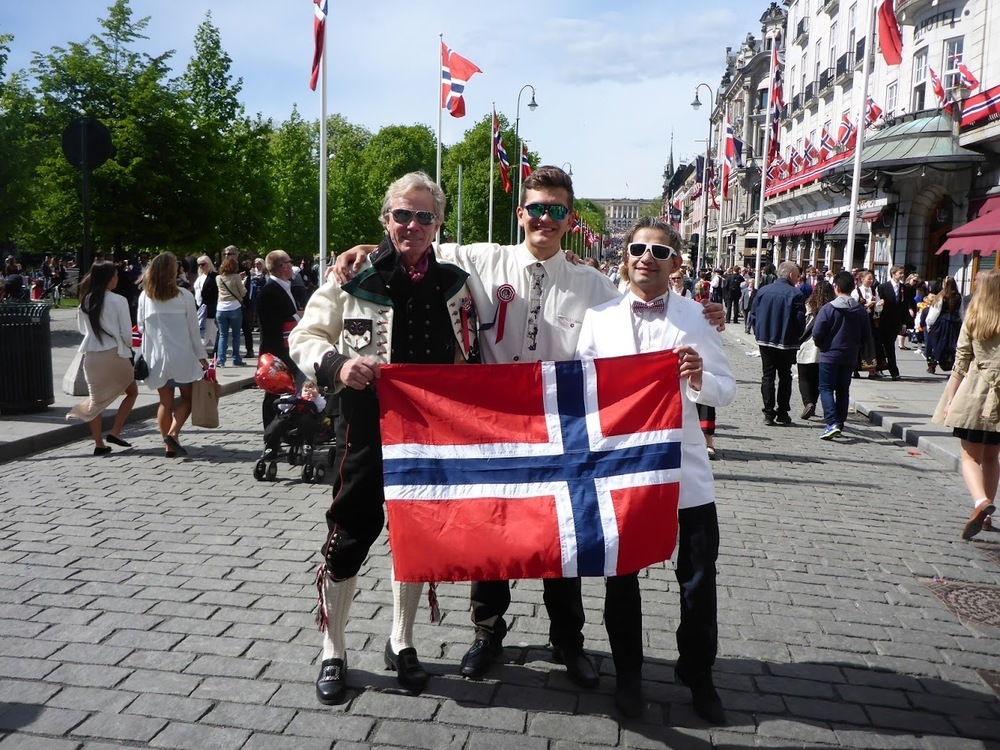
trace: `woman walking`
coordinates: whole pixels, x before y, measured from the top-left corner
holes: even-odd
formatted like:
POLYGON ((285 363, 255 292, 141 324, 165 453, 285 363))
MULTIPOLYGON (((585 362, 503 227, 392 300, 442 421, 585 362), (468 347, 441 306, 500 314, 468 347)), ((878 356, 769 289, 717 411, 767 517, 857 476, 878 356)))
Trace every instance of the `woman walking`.
POLYGON ((994 511, 1000 472, 1000 270, 994 269, 977 278, 977 286, 960 331, 954 366, 933 421, 953 428, 953 434, 961 440, 961 472, 973 501, 973 511, 962 531, 962 538, 968 540, 978 534, 994 511))
POLYGON ((144 275, 143 290, 139 300, 138 325, 143 335, 142 351, 151 371, 145 382, 150 389, 157 391, 159 398, 157 421, 167 457, 184 456, 186 452, 179 442, 179 434, 191 411, 193 382, 201 378, 208 365, 206 349, 199 335, 197 312, 192 294, 177 285, 177 259, 172 253, 166 252, 155 257, 148 266, 144 275), (175 399, 175 388, 179 389, 180 399, 175 399))
POLYGON ((94 455, 107 455, 112 449, 105 441, 123 447, 132 447, 120 435, 137 398, 138 389, 134 379, 131 359, 132 328, 128 304, 125 298, 113 292, 118 282, 118 270, 111 261, 96 261, 80 285, 80 303, 77 314, 78 328, 85 337, 78 350, 84 354, 83 368, 88 390, 88 398, 70 410, 67 419, 78 419, 88 422, 95 444, 94 455), (102 439, 102 411, 123 393, 124 397, 118 408, 111 431, 102 439))
POLYGON ((962 297, 958 290, 954 277, 949 276, 944 279, 941 290, 932 305, 927 308, 925 323, 927 330, 925 334, 925 350, 928 372, 934 374, 939 365, 946 371, 950 371, 954 361, 961 324, 962 297))
POLYGON ((824 279, 816 282, 812 292, 806 302, 806 323, 800 346, 796 355, 799 389, 803 404, 802 419, 808 420, 815 414, 816 406, 819 402, 819 360, 820 352, 812 337, 813 326, 819 310, 826 304, 836 299, 836 294, 832 285, 824 279))

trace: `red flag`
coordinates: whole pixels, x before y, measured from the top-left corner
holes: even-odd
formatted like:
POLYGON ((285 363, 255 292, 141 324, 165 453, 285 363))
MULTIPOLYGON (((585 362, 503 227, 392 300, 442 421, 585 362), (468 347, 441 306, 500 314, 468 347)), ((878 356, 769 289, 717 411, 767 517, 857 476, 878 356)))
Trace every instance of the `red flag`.
POLYGON ((526 146, 523 141, 521 144, 521 182, 533 173, 528 159, 528 154, 526 146))
POLYGON ((979 86, 979 82, 966 65, 958 60, 957 56, 952 56, 957 65, 958 75, 958 84, 968 90, 973 90, 979 86))
POLYGON ((894 0, 883 0, 877 12, 878 22, 878 38, 881 51, 887 65, 892 66, 899 65, 902 61, 902 42, 900 30, 894 9, 894 0))
POLYGON ((735 161, 735 144, 732 126, 728 113, 725 120, 724 160, 723 161, 721 178, 722 182, 721 191, 723 199, 728 199, 729 195, 729 183, 731 172, 734 167, 735 161))
POLYGON ((497 115, 494 108, 492 125, 493 127, 493 156, 498 159, 500 167, 500 172, 504 187, 506 193, 510 193, 512 188, 510 178, 510 167, 507 155, 503 144, 497 115))
POLYGON ((400 581, 450 581, 622 575, 671 558, 676 546, 682 407, 675 352, 666 351, 625 357, 580 361, 493 365, 383 365, 378 383, 385 494, 395 574, 400 581))
POLYGON ((821 148, 819 157, 821 161, 826 161, 833 152, 834 152, 836 144, 825 126, 821 132, 820 144, 821 148))
POLYGON ((314 91, 316 90, 322 60, 324 52, 325 32, 325 25, 327 14, 327 0, 313 0, 314 4, 314 54, 311 73, 310 84, 310 89, 314 91))
POLYGON ((948 100, 940 79, 933 69, 928 66, 928 71, 932 86, 932 89, 939 102, 941 107, 947 111, 951 112, 951 105, 948 100))
POLYGON ((883 109, 877 105, 871 95, 868 95, 866 103, 866 112, 865 114, 866 124, 870 126, 882 115, 883 109))
POLYGON ((463 117, 466 113, 464 98, 464 91, 467 81, 476 73, 483 72, 474 63, 452 51, 442 42, 441 46, 442 68, 441 87, 441 107, 447 109, 454 118, 463 117))

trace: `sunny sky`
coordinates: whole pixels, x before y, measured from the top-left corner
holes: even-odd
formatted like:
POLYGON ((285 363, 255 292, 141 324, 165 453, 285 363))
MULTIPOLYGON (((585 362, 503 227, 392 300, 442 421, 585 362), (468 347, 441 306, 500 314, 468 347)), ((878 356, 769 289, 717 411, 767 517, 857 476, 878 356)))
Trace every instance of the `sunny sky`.
MULTIPOLYGON (((374 132, 383 125, 425 123, 436 129, 439 76, 439 32, 449 46, 483 69, 466 88, 467 117, 461 120, 444 115, 443 143, 454 143, 495 104, 513 122, 518 92, 526 83, 535 86, 538 110, 528 111, 529 90, 521 98, 520 133, 545 164, 571 164, 578 196, 596 198, 651 198, 659 196, 673 132, 675 158, 679 161, 701 151, 708 127, 706 106, 696 112, 689 106, 699 81, 716 89, 723 72, 726 46, 737 49, 748 33, 760 36, 760 18, 770 3, 763 0, 710 0, 700 3, 665 0, 556 0, 541 4, 522 0, 494 3, 483 0, 424 0, 416 3, 397 0, 330 0, 328 107, 374 132)), ((283 121, 295 105, 305 118, 319 117, 319 95, 308 88, 312 48, 312 2, 305 0, 131 0, 134 18, 150 17, 147 52, 158 54, 174 49, 173 68, 179 74, 192 54, 194 32, 209 10, 233 62, 233 75, 243 79, 242 99, 248 111, 283 121)), ((15 35, 8 71, 29 68, 34 52, 85 40, 96 32, 111 0, 3 0, 0 4, 0 32, 15 35)), ((515 145, 507 142, 506 147, 514 162, 515 145)))

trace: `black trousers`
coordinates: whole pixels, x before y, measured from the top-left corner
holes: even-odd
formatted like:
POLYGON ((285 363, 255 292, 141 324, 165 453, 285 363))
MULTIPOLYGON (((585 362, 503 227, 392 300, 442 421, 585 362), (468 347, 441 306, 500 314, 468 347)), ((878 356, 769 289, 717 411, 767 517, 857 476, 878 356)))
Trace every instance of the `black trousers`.
MULTIPOLYGON (((679 510, 679 546, 675 573, 680 589, 680 621, 676 633, 678 661, 686 672, 697 679, 710 673, 716 659, 718 647, 717 598, 716 588, 719 530, 715 503, 679 510)), ((637 574, 630 574, 606 579, 605 623, 617 674, 639 672, 643 663, 641 597, 637 574)))
POLYGON ((879 335, 876 339, 880 364, 884 362, 891 376, 896 377, 900 376, 896 358, 896 351, 898 331, 894 332, 891 336, 887 336, 880 330, 879 335))
POLYGON ((787 350, 774 347, 759 345, 762 369, 761 391, 763 403, 763 412, 766 417, 773 417, 777 414, 787 415, 790 410, 790 401, 792 389, 792 368, 795 363, 796 350, 787 350), (777 389, 774 387, 777 379, 777 389))
POLYGON ((813 363, 801 364, 797 364, 799 392, 804 406, 807 404, 813 404, 815 405, 819 403, 819 363, 813 363))
MULTIPOLYGON (((584 641, 582 630, 585 620, 582 601, 580 578, 564 578, 560 579, 543 579, 543 601, 549 617, 549 638, 553 647, 569 652, 582 650, 584 641)), ((509 581, 472 581, 470 594, 472 613, 472 620, 475 625, 477 637, 484 637, 501 642, 507 632, 507 625, 503 616, 511 603, 509 581)))
POLYGON ((726 319, 726 323, 739 323, 739 316, 740 312, 739 301, 739 297, 727 297, 725 299, 726 319))

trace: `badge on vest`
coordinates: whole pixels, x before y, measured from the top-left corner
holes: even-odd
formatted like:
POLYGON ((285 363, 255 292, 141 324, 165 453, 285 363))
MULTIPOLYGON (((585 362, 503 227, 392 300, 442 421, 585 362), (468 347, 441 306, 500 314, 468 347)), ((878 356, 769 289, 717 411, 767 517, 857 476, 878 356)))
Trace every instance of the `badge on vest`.
POLYGON ((360 351, 369 345, 372 341, 373 323, 370 319, 345 319, 344 324, 344 337, 346 344, 356 351, 360 351))

